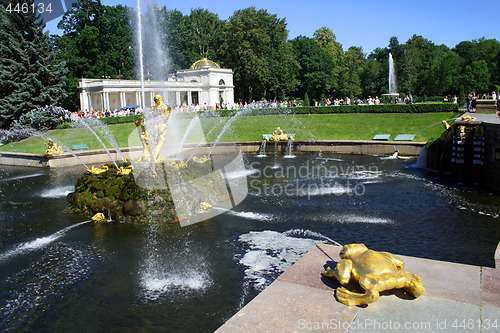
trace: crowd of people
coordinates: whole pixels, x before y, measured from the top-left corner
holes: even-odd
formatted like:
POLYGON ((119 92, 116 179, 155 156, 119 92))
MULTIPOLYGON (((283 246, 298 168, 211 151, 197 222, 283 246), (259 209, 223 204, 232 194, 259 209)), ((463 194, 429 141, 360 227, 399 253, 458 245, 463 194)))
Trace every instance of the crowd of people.
MULTIPOLYGON (((216 103, 215 110, 236 110, 236 111, 248 109, 303 107, 302 101, 292 100, 271 101, 263 100, 261 101, 226 103, 216 103)), ((332 100, 330 98, 326 98, 320 101, 314 101, 314 106, 329 106, 354 105, 376 105, 383 104, 378 96, 373 97, 369 96, 363 99, 357 97, 352 100, 347 96, 344 98, 336 98, 332 100)), ((82 118, 95 118, 118 117, 137 114, 142 111, 138 108, 121 108, 113 111, 105 110, 96 110, 88 111, 88 110, 73 112, 73 115, 82 118)), ((468 111, 475 112, 478 99, 500 99, 500 94, 494 92, 481 94, 471 93, 467 96, 466 106, 468 111)), ((188 105, 185 103, 172 109, 175 112, 192 112, 207 111, 211 109, 206 103, 202 105, 198 104, 192 105, 188 105)), ((413 95, 409 94, 402 98, 397 98, 392 101, 395 103, 414 104, 413 95)), ((449 99, 447 95, 443 98, 443 102, 447 102, 458 103, 458 97, 455 95, 449 99)))
POLYGON ((478 99, 491 100, 496 100, 497 108, 498 110, 500 106, 500 94, 495 91, 492 92, 485 93, 479 94, 477 94, 474 92, 469 93, 467 97, 466 107, 468 112, 476 112, 477 108, 477 103, 478 99))

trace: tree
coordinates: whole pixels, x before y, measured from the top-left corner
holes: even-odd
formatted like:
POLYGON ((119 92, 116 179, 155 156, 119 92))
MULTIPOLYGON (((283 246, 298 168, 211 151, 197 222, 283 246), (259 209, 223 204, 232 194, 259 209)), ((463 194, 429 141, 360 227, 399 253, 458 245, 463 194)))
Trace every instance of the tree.
POLYGON ((291 48, 287 41, 288 34, 285 19, 280 19, 264 10, 256 10, 254 6, 246 9, 236 11, 230 18, 224 33, 224 41, 221 47, 222 61, 225 66, 234 70, 234 80, 237 93, 241 101, 272 97, 276 97, 292 90, 296 84, 295 76, 298 66, 290 52, 291 48))
POLYGON ((163 45, 166 45, 170 63, 169 69, 173 71, 181 69, 189 68, 191 64, 200 58, 195 42, 194 31, 191 20, 189 16, 184 16, 179 10, 167 10, 165 6, 160 10, 159 21, 159 26, 163 29, 162 32, 163 45))
POLYGON ((300 65, 299 75, 298 77, 300 84, 296 92, 296 96, 304 96, 306 92, 313 100, 320 100, 327 95, 329 83, 331 82, 331 76, 333 65, 330 55, 323 50, 317 40, 302 36, 300 36, 292 40, 294 51, 296 58, 300 65))
POLYGON ((344 54, 343 49, 341 44, 336 41, 336 36, 331 29, 326 27, 322 27, 314 32, 313 37, 319 44, 323 50, 327 53, 330 59, 329 60, 331 63, 331 71, 329 74, 330 78, 327 86, 327 90, 329 94, 334 95, 336 91, 340 88, 341 84, 340 79, 340 74, 345 70, 344 61, 344 54))
POLYGON ((62 36, 55 38, 57 47, 61 51, 60 59, 66 62, 70 71, 67 81, 68 91, 68 97, 64 102, 64 107, 73 110, 79 109, 78 78, 97 78, 108 77, 130 79, 135 77, 134 46, 132 12, 130 8, 119 5, 111 7, 102 5, 100 0, 78 0, 73 6, 71 10, 66 12, 58 26, 64 32, 62 36))
MULTIPOLYGON (((0 45, 0 128, 7 128, 24 114, 37 107, 48 105, 57 105, 65 98, 64 81, 67 71, 65 63, 57 61, 57 54, 53 44, 48 34, 43 32, 45 25, 43 21, 38 20, 37 16, 29 11, 25 15, 21 12, 7 12, 4 8, 0 8, 0 37, 2 41, 0 45)), ((22 2, 11 1, 12 7, 22 2)), ((23 3, 30 5, 34 2, 30 0, 23 3)))
POLYGON ((216 52, 222 43, 222 32, 224 28, 225 22, 219 19, 218 15, 207 10, 199 8, 191 10, 190 18, 193 31, 194 42, 196 46, 198 53, 201 57, 205 57, 213 59, 217 59, 216 52))
POLYGON ((362 47, 351 46, 345 53, 345 69, 342 73, 341 78, 342 85, 340 89, 342 96, 349 96, 351 99, 362 96, 361 77, 362 73, 363 73, 366 60, 363 52, 362 47))

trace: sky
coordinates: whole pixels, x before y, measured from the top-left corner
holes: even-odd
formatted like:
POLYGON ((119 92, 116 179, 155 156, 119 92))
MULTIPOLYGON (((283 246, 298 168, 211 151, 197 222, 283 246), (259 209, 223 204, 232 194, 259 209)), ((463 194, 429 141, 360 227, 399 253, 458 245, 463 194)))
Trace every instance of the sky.
MULTIPOLYGON (((253 6, 257 9, 265 9, 270 13, 286 19, 290 39, 300 36, 312 37, 314 31, 324 26, 332 29, 345 51, 351 46, 361 46, 366 54, 378 47, 387 47, 391 36, 397 36, 400 43, 404 43, 414 34, 421 35, 436 44, 444 44, 452 48, 461 41, 476 39, 482 37, 500 39, 500 0, 421 0, 417 1, 397 0, 212 0, 162 0, 154 2, 165 6, 169 9, 176 9, 187 15, 195 8, 203 8, 218 14, 220 19, 227 19, 237 10, 253 6)), ((101 0, 104 5, 115 5, 120 4, 135 8, 137 0, 101 0)), ((61 34, 56 27, 62 17, 47 23, 46 29, 52 34, 61 34)))

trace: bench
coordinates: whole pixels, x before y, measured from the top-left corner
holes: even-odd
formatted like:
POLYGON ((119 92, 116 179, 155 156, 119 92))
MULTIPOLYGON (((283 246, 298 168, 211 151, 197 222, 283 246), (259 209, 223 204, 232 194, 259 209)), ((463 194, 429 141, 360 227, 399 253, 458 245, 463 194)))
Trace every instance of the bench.
POLYGON ((73 151, 78 150, 84 150, 89 149, 88 145, 86 144, 79 144, 77 145, 72 145, 72 149, 73 151))
POLYGON ((398 134, 394 140, 395 141, 413 141, 416 135, 414 134, 398 134))
POLYGON ((385 141, 389 140, 390 136, 390 134, 378 134, 374 136, 372 140, 387 140, 385 141))

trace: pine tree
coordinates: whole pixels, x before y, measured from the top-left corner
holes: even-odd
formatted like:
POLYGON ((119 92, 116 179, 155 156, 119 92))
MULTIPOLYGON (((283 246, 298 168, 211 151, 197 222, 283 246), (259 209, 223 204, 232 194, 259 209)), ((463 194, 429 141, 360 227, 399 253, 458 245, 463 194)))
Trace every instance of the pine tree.
MULTIPOLYGON (((64 82, 67 72, 66 65, 56 60, 57 55, 52 41, 48 34, 43 32, 45 25, 43 21, 39 20, 36 14, 29 11, 25 13, 13 11, 7 12, 5 2, 1 2, 5 5, 0 8, 0 51, 0 128, 8 128, 16 120, 33 109, 42 106, 59 104, 66 95, 64 88, 64 82)), ((8 1, 12 4, 10 8, 14 9, 19 0, 8 1)), ((23 0, 23 3, 33 4, 33 0, 23 0)))

